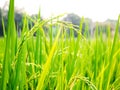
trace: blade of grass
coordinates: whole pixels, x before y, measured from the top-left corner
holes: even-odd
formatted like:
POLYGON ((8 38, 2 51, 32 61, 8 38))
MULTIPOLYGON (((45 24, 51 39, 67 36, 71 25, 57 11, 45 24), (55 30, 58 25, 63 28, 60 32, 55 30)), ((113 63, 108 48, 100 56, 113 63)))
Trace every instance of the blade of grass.
POLYGON ((115 51, 115 47, 117 42, 119 27, 120 19, 120 15, 119 15, 116 27, 115 31, 114 38, 112 46, 112 49, 110 55, 110 63, 108 68, 109 68, 107 75, 108 75, 107 83, 106 90, 110 90, 109 89, 110 84, 109 86, 110 82, 111 76, 113 72, 114 71, 110 71, 115 69, 112 69, 115 67, 112 67, 112 64, 116 62, 113 62, 114 59, 113 59, 115 51))
POLYGON ((45 78, 47 75, 49 71, 52 58, 54 54, 55 49, 57 45, 58 40, 60 35, 61 29, 59 30, 53 45, 52 47, 49 55, 44 66, 44 68, 42 72, 38 82, 37 89, 35 90, 42 90, 43 88, 45 78))
POLYGON ((9 81, 9 77, 11 70, 11 64, 12 60, 10 60, 14 58, 15 51, 11 52, 13 51, 12 50, 14 47, 14 51, 15 49, 15 41, 13 40, 12 42, 13 37, 17 34, 15 33, 15 29, 14 26, 15 28, 14 17, 14 0, 10 0, 9 8, 8 15, 8 23, 6 35, 7 35, 6 38, 6 46, 5 51, 3 64, 2 79, 2 85, 1 89, 4 90, 8 89, 7 88, 7 86, 6 86, 9 81), (12 34, 13 36, 12 38, 11 36, 12 34), (12 58, 11 56, 12 54, 12 58))

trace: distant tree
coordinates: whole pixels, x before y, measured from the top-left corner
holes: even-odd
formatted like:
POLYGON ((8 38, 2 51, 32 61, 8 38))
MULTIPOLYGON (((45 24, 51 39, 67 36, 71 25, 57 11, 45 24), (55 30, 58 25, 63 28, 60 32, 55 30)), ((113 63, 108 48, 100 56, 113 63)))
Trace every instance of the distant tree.
POLYGON ((0 7, 0 36, 4 35, 3 34, 2 23, 2 9, 0 7))
POLYGON ((2 11, 0 7, 0 20, 2 16, 2 11))
MULTIPOLYGON (((79 26, 80 24, 80 22, 81 18, 77 15, 73 13, 71 13, 69 14, 62 20, 70 22, 75 25, 79 26)), ((77 36, 77 32, 74 31, 74 36, 77 36)), ((80 29, 76 27, 75 27, 73 28, 80 29)), ((69 29, 68 32, 69 33, 70 33, 69 29)))
POLYGON ((17 30, 21 30, 23 25, 22 24, 22 20, 23 16, 22 13, 16 12, 15 13, 15 22, 17 30))
POLYGON ((77 15, 73 13, 69 14, 62 20, 72 22, 72 24, 77 25, 81 24, 80 23, 80 17, 77 15))
MULTIPOLYGON (((114 36, 114 32, 115 32, 115 25, 116 25, 116 21, 113 21, 113 20, 109 21, 108 20, 104 22, 99 22, 99 23, 95 24, 94 28, 93 28, 93 32, 95 33, 96 32, 96 30, 99 30, 97 31, 99 36, 101 32, 104 36, 108 36, 108 33, 109 31, 108 30, 110 30, 110 34, 112 38, 114 36), (109 29, 108 29, 109 28, 109 29)), ((119 29, 120 30, 120 29, 119 29)))

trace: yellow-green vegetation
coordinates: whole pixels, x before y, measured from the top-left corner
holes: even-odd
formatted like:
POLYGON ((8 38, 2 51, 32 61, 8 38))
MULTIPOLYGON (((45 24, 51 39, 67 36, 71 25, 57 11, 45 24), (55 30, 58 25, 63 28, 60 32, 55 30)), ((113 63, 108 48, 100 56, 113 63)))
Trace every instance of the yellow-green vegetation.
MULTIPOLYGON (((75 29, 73 24, 67 22, 59 21, 59 18, 64 15, 60 15, 52 18, 41 21, 40 12, 39 12, 37 20, 33 20, 26 15, 24 15, 23 22, 23 26, 21 35, 18 41, 18 38, 15 26, 14 17, 14 0, 10 0, 9 10, 8 15, 8 24, 6 33, 4 29, 4 38, 0 38, 0 90, 119 90, 120 88, 120 42, 118 33, 120 22, 120 17, 118 17, 118 21, 116 25, 115 33, 114 38, 111 38, 110 26, 108 26, 107 33, 107 38, 103 38, 102 33, 98 34, 98 27, 96 27, 95 38, 91 38, 84 34, 84 37, 81 33, 82 25, 84 21, 83 17, 79 26, 79 29, 75 29), (29 30, 28 24, 28 20, 31 20, 35 25, 29 30), (55 37, 52 36, 53 30, 53 25, 57 33, 55 37), (47 32, 43 29, 43 25, 47 25, 49 28, 47 32), (74 30, 79 34, 75 39, 74 35, 74 30), (70 31, 70 33, 67 32, 68 28, 70 31), (32 35, 36 32, 36 36, 32 35)), ((86 31, 87 31, 89 27, 86 27, 86 31)))
POLYGON ((2 63, 4 56, 4 47, 5 43, 3 38, 0 38, 0 80, 1 80, 2 68, 2 63))

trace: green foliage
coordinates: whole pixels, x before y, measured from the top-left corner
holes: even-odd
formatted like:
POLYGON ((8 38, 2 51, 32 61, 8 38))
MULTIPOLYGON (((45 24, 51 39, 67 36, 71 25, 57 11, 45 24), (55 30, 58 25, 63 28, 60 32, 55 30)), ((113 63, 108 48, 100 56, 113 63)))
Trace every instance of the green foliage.
POLYGON ((0 84, 1 90, 55 90, 53 89, 60 90, 120 90, 120 70, 119 72, 120 66, 120 42, 118 34, 119 34, 120 16, 119 16, 115 31, 114 40, 112 37, 111 39, 110 25, 106 27, 107 29, 107 36, 105 39, 103 36, 103 31, 102 33, 103 28, 99 27, 98 22, 96 25, 94 38, 90 38, 89 33, 89 27, 88 22, 82 17, 78 27, 77 26, 67 22, 59 21, 59 18, 63 16, 64 14, 41 21, 40 10, 37 17, 35 20, 31 18, 24 14, 23 21, 23 25, 21 34, 19 38, 18 37, 16 31, 14 17, 14 0, 10 0, 9 10, 8 17, 8 24, 7 29, 5 33, 4 38, 0 38, 0 84), (48 26, 48 32, 45 31, 43 27, 44 25, 48 26), (29 21, 34 23, 32 28, 29 27, 29 21), (75 31, 79 35, 75 38, 74 36, 75 31), (56 33, 53 37, 53 30, 56 30, 56 33), (83 26, 84 28, 84 33, 82 33, 83 26), (53 29, 53 26, 57 28, 53 29), (69 28, 69 34, 67 31, 69 28), (36 33, 36 36, 33 35, 36 33), (86 24, 85 27, 84 23, 86 24))

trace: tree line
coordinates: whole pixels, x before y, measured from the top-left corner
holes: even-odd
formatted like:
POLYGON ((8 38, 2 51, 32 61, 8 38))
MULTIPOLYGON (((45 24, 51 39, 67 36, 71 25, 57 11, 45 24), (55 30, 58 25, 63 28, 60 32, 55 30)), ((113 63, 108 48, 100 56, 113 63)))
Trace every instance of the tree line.
MULTIPOLYGON (((99 23, 100 22, 96 23, 92 22, 92 20, 88 18, 85 18, 84 21, 82 28, 81 34, 82 33, 84 35, 86 33, 92 36, 94 35, 96 29, 98 29, 98 33, 100 34, 100 32, 101 32, 107 35, 108 24, 110 27, 110 31, 113 32, 114 32, 115 28, 116 21, 114 20, 106 20, 105 22, 99 23)), ((79 26, 81 22, 81 16, 80 18, 77 14, 72 13, 68 14, 65 18, 64 16, 63 21, 67 21, 70 22, 75 25, 79 26)), ((7 19, 8 21, 7 15, 7 11, 5 11, 0 8, 0 36, 3 36, 3 32, 2 19, 3 17, 5 28, 7 27, 7 19)), ((19 33, 19 30, 22 30, 23 23, 22 19, 23 21, 23 13, 22 13, 15 11, 15 24, 18 31, 19 33)), ((37 17, 37 14, 35 15, 30 16, 31 18, 36 17, 37 17)), ((74 36, 76 37, 77 36, 77 32, 74 32, 74 36)), ((31 23, 29 20, 29 23, 28 21, 30 27, 31 23)), ((78 29, 80 28, 76 27, 74 27, 78 29)), ((46 27, 44 26, 44 28, 48 28, 46 27)), ((68 32, 69 34, 69 29, 68 32)), ((32 24, 33 26, 33 23, 32 24)))

